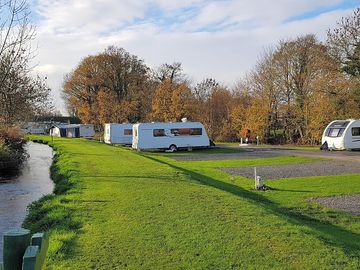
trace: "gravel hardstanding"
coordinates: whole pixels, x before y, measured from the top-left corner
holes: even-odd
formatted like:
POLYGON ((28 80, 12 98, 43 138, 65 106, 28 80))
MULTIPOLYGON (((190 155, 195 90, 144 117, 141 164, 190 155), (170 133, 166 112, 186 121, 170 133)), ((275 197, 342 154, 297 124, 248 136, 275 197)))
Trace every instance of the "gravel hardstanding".
MULTIPOLYGON (((291 178, 299 177, 316 176, 340 175, 349 174, 360 174, 360 167, 358 163, 341 161, 334 161, 324 161, 309 163, 297 164, 285 165, 263 166, 257 167, 257 174, 264 180, 270 179, 291 178)), ((223 168, 222 170, 231 174, 242 176, 249 178, 254 178, 254 167, 240 167, 238 168, 223 168)))
POLYGON ((352 195, 343 195, 331 197, 330 197, 315 198, 311 200, 321 204, 328 207, 337 209, 352 213, 356 215, 360 215, 360 194, 356 194, 352 195))

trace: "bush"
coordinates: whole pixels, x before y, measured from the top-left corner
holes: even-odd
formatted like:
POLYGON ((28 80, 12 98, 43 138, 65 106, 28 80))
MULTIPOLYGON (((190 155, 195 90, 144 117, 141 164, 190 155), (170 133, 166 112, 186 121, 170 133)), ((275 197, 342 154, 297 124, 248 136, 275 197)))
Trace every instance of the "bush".
POLYGON ((25 152, 24 145, 26 141, 21 135, 18 129, 11 127, 0 128, 0 169, 1 171, 0 176, 10 175, 17 173, 23 162, 27 156, 25 152))

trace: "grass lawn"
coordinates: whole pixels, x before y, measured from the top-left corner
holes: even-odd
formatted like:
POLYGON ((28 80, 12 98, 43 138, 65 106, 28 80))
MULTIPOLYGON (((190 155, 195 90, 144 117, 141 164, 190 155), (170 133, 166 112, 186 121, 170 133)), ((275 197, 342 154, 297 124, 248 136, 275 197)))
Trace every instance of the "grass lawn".
MULTIPOLYGON (((157 155, 176 156, 184 156, 201 155, 222 154, 233 154, 237 153, 246 152, 246 150, 239 148, 234 148, 224 147, 223 145, 219 145, 221 146, 218 146, 206 149, 194 149, 191 151, 184 150, 180 150, 176 152, 163 152, 159 151, 155 152, 152 152, 153 155, 157 155)), ((128 149, 131 151, 133 150, 128 149)))
POLYGON ((24 225, 34 231, 47 229, 51 231, 48 259, 48 269, 270 269, 360 269, 360 217, 329 209, 308 201, 310 197, 360 193, 360 175, 303 178, 266 181, 274 190, 263 192, 254 192, 252 181, 241 177, 232 177, 217 167, 253 166, 310 162, 315 159, 299 157, 281 157, 247 160, 205 161, 180 162, 158 153, 139 153, 120 147, 112 147, 95 141, 56 138, 52 144, 49 137, 31 137, 49 141, 57 151, 52 171, 56 186, 55 194, 47 196, 32 205, 30 213, 24 225))

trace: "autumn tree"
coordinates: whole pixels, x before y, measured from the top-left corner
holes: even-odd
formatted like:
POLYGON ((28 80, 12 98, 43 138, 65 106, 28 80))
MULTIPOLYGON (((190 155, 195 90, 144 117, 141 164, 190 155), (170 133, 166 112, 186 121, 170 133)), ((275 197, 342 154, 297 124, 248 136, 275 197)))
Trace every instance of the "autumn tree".
POLYGON ((151 110, 151 99, 153 94, 154 86, 150 80, 150 69, 137 57, 130 54, 121 48, 111 46, 101 53, 94 56, 89 56, 83 59, 75 70, 66 75, 63 86, 63 94, 68 106, 69 111, 80 118, 84 122, 96 124, 100 126, 107 122, 135 122, 144 119, 148 115, 151 110))
POLYGON ((209 135, 211 139, 216 140, 224 141, 228 140, 232 136, 228 133, 234 131, 230 129, 230 113, 232 109, 233 104, 233 100, 232 95, 230 91, 224 87, 216 87, 212 92, 208 99, 206 100, 205 107, 202 112, 201 120, 207 128, 209 135))
POLYGON ((252 98, 252 99, 244 114, 246 116, 244 124, 244 128, 250 129, 255 136, 260 136, 265 140, 269 140, 270 137, 275 137, 277 129, 279 128, 279 114, 280 92, 276 84, 277 75, 275 70, 274 61, 274 53, 272 50, 264 51, 264 52, 252 72, 248 75, 245 88, 248 88, 248 93, 252 98))
POLYGON ((173 121, 179 121, 183 118, 187 118, 190 120, 194 120, 194 116, 197 109, 195 99, 190 89, 185 83, 181 83, 176 87, 172 93, 171 102, 173 121))
POLYGON ((188 118, 193 120, 194 113, 195 109, 194 97, 191 91, 188 86, 184 83, 176 84, 169 79, 160 83, 159 87, 156 90, 153 98, 152 113, 152 119, 158 121, 180 121, 183 117, 188 118))
MULTIPOLYGON (((244 78, 243 80, 238 81, 235 85, 233 89, 233 106, 230 115, 231 128, 234 132, 234 138, 231 139, 239 141, 245 136, 244 131, 246 129, 250 129, 247 123, 248 122, 250 123, 248 116, 250 115, 250 108, 254 101, 253 97, 250 92, 248 81, 248 78, 244 78)), ((257 131, 257 135, 261 135, 258 133, 257 131)), ((253 130, 253 127, 250 128, 253 130)))
POLYGON ((254 69, 243 83, 242 86, 250 102, 244 103, 243 99, 236 100, 231 115, 231 119, 244 119, 241 123, 234 124, 239 128, 247 128, 267 142, 310 143, 317 143, 321 137, 321 133, 328 122, 335 118, 347 118, 356 116, 354 97, 346 78, 343 73, 339 72, 338 64, 330 55, 328 48, 317 40, 314 35, 305 35, 292 40, 280 41, 277 47, 264 53, 254 69))
POLYGON ((171 121, 173 117, 172 116, 172 110, 171 106, 172 100, 172 94, 174 90, 174 86, 171 80, 164 80, 164 81, 160 83, 154 94, 152 102, 152 112, 151 117, 153 120, 160 121, 171 121))

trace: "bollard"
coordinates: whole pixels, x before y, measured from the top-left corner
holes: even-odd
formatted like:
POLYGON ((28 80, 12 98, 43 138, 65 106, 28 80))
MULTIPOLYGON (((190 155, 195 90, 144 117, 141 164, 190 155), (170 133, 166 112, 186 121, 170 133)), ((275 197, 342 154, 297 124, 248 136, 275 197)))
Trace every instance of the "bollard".
POLYGON ((39 250, 39 246, 28 246, 23 257, 22 270, 41 270, 41 265, 39 261, 39 255, 40 257, 39 250))
POLYGON ((4 270, 22 270, 22 262, 25 251, 30 242, 30 231, 26 229, 20 229, 16 229, 9 231, 4 234, 4 243, 3 260, 3 264, 4 270))
POLYGON ((49 244, 49 238, 48 233, 36 233, 32 236, 31 241, 31 245, 34 246, 39 246, 38 264, 41 266, 44 265, 49 244))

